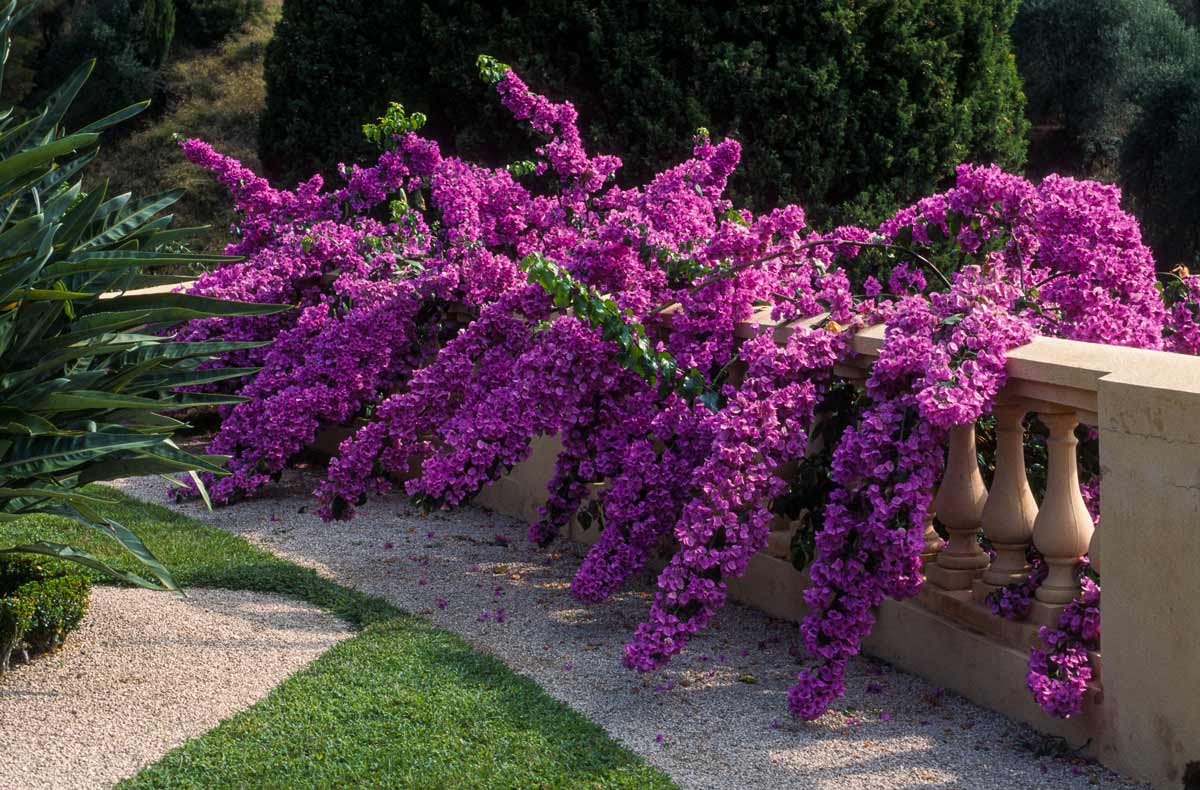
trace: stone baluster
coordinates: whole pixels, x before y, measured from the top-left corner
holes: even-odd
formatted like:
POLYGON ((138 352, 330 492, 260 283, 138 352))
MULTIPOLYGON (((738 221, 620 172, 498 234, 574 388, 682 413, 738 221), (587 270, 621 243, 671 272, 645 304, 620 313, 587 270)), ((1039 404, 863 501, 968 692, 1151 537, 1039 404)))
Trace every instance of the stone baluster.
POLYGON ((923 548, 920 556, 923 568, 929 568, 936 563, 936 558, 943 546, 944 541, 934 527, 935 512, 931 504, 926 522, 923 537, 923 548))
POLYGON ((1019 403, 1000 403, 993 410, 996 421, 996 441, 995 474, 981 518, 984 536, 990 541, 996 556, 975 586, 975 598, 982 601, 988 592, 1028 577, 1031 569, 1026 557, 1038 509, 1027 479, 1024 455, 1024 434, 1023 421, 1028 409, 1019 403))
POLYGON ((958 590, 970 589, 979 572, 989 565, 989 557, 978 544, 982 513, 988 496, 978 465, 975 437, 975 425, 971 424, 950 429, 947 464, 933 506, 938 519, 946 526, 949 536, 947 544, 937 556, 936 563, 926 569, 927 580, 943 589, 958 590))
POLYGON ((1054 625, 1063 608, 1081 592, 1076 577, 1076 568, 1081 557, 1087 550, 1095 528, 1080 491, 1076 448, 1078 443, 1074 433, 1079 418, 1072 410, 1060 413, 1043 413, 1039 415, 1049 430, 1048 445, 1048 472, 1046 492, 1033 527, 1033 543, 1044 558, 1048 569, 1046 578, 1035 593, 1036 599, 1031 617, 1041 625, 1054 625))

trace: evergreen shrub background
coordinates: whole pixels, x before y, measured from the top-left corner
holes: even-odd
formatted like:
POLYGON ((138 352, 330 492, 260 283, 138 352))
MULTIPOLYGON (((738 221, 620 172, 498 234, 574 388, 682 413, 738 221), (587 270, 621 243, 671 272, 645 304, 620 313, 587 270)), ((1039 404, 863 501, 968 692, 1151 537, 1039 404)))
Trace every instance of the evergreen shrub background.
POLYGON ((87 91, 75 101, 67 122, 81 125, 84 119, 92 119, 141 100, 162 98, 164 83, 161 71, 170 54, 175 34, 176 12, 174 0, 96 0, 87 4, 77 1, 64 7, 64 23, 47 49, 37 77, 39 86, 59 85, 79 63, 95 58, 97 62, 87 91))
POLYGON ((1035 129, 1030 155, 1034 176, 1051 171, 1115 182, 1123 188, 1126 208, 1136 213, 1161 269, 1200 261, 1200 33, 1194 25, 1200 5, 1194 0, 1023 0, 1013 28, 1013 39, 1035 129))
POLYGON ((248 22, 265 11, 263 0, 175 0, 178 17, 177 33, 182 40, 199 47, 210 47, 240 29, 248 22))
POLYGON ((76 126, 138 101, 153 99, 151 113, 143 119, 160 115, 176 99, 167 83, 168 65, 183 47, 186 53, 210 49, 264 14, 264 0, 23 0, 37 5, 15 31, 2 94, 3 102, 30 108, 58 86, 79 63, 94 58, 97 62, 87 91, 77 98, 68 117, 68 125, 76 126))
POLYGON ((486 52, 515 67, 534 88, 574 100, 590 143, 624 158, 629 179, 642 178, 687 154, 687 143, 697 126, 744 143, 743 163, 732 186, 736 199, 760 208, 798 200, 815 220, 873 217, 934 188, 961 161, 995 162, 1011 168, 1022 165, 1025 147, 1024 101, 1007 37, 1017 0, 826 0, 720 3, 545 0, 503 4, 463 1, 431 3, 389 0, 288 0, 265 62, 268 100, 260 129, 260 153, 271 174, 294 179, 365 153, 359 125, 382 114, 391 99, 429 116, 428 132, 453 152, 494 165, 526 156, 533 143, 513 124, 476 74, 475 57, 486 52))

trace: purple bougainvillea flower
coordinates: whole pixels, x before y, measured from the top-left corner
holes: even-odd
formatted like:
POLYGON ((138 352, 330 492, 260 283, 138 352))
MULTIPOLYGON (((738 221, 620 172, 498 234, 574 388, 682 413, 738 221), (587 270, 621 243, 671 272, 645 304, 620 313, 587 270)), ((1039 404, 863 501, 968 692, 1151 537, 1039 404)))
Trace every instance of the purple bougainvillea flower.
MULTIPOLYGON (((180 331, 180 340, 240 342, 220 363, 262 369, 258 376, 204 385, 205 392, 244 395, 246 402, 221 408, 222 424, 209 449, 230 456, 228 476, 206 481, 216 502, 253 494, 274 480, 328 429, 354 432, 340 444, 316 493, 323 518, 349 518, 362 503, 403 483, 404 493, 434 508, 462 505, 529 456, 538 437, 559 436, 562 447, 529 540, 546 545, 564 532, 586 526, 596 538, 569 585, 575 600, 595 605, 656 567, 654 597, 623 649, 624 664, 638 671, 658 670, 712 622, 729 597, 729 584, 767 544, 790 483, 776 472, 806 457, 816 421, 847 392, 833 371, 854 352, 851 335, 866 324, 887 324, 884 340, 840 439, 821 451, 830 490, 809 568, 808 612, 788 656, 810 660, 787 695, 793 715, 815 719, 845 692, 845 674, 884 599, 912 597, 922 582, 920 554, 947 431, 987 415, 1005 379, 1006 353, 1037 335, 1200 354, 1200 277, 1186 272, 1160 295, 1153 260, 1115 187, 1051 175, 1036 184, 992 166, 960 165, 952 186, 897 212, 876 228, 844 227, 816 233, 798 205, 758 214, 734 207, 724 192, 741 154, 738 143, 698 134, 688 157, 641 183, 616 177, 621 161, 585 148, 575 106, 536 94, 513 71, 501 71, 494 90, 513 118, 540 136, 531 166, 483 167, 449 155, 415 132, 395 136, 373 162, 343 166, 336 186, 318 176, 284 191, 199 140, 184 141, 183 152, 230 190, 237 214, 236 260, 200 277, 192 294, 298 307, 283 314, 192 321, 180 331), (901 254, 866 278, 850 277, 864 251, 879 244, 916 248, 953 271, 901 254), (787 339, 745 329, 759 310, 792 327, 787 339)), ((1064 717, 1080 711, 1091 674, 1087 655, 1099 636, 1099 588, 1090 583, 1031 657, 1027 684, 1044 709, 1064 717)), ((988 598, 997 616, 1021 618, 1031 602, 1038 574, 988 598)), ((510 546, 500 521, 488 520, 493 545, 510 546)), ((1081 491, 1096 514, 1099 483, 1092 478, 1081 491)), ((782 640, 776 635, 757 644, 763 653, 782 640)), ((501 608, 479 618, 505 621, 501 608)), ((408 556, 423 569, 430 557, 408 556)))

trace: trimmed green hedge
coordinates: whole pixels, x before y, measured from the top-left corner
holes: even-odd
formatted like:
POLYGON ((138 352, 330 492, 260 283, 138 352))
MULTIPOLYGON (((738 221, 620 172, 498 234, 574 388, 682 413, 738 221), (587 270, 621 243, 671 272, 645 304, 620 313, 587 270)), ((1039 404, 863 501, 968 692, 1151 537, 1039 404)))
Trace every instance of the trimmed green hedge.
POLYGON ((36 561, 17 557, 0 557, 0 672, 8 671, 12 652, 23 649, 27 654, 47 652, 59 647, 67 635, 77 627, 87 610, 91 584, 84 576, 69 572, 61 563, 36 561))
POLYGON ((626 177, 641 179, 688 155, 693 131, 700 126, 744 144, 743 164, 731 187, 736 199, 760 208, 798 200, 815 220, 874 217, 931 190, 964 159, 1020 166, 1025 150, 1024 102, 1007 37, 1017 0, 809 0, 707 4, 669 0, 650 4, 628 0, 536 0, 520 3, 461 2, 433 4, 399 0, 287 0, 265 63, 268 98, 260 129, 260 153, 273 175, 295 179, 366 153, 359 125, 382 114, 391 99, 429 116, 427 131, 453 153, 494 165, 525 157, 533 144, 477 76, 475 56, 486 52, 513 66, 534 88, 576 103, 589 144, 624 157, 626 177))

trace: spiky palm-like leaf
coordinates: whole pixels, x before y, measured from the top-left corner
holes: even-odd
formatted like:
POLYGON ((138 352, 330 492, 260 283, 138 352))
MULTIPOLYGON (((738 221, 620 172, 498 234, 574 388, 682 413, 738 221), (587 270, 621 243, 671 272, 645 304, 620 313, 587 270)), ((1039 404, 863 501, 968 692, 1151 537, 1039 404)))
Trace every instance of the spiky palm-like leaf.
MULTIPOLYGON (((39 512, 68 514, 121 543, 157 581, 118 571, 78 549, 45 540, 1 549, 0 553, 31 552, 78 562, 146 587, 178 590, 169 572, 131 531, 96 512, 97 498, 81 490, 88 483, 135 475, 205 471, 221 474, 221 457, 193 455, 179 448, 172 437, 184 424, 166 413, 191 406, 238 402, 236 398, 187 392, 186 387, 253 373, 247 369, 215 369, 201 364, 217 354, 255 344, 175 342, 170 327, 195 318, 273 313, 287 306, 235 303, 171 293, 127 294, 130 290, 180 281, 178 276, 156 274, 158 267, 222 258, 180 251, 181 231, 169 228, 173 216, 164 213, 183 194, 179 189, 137 200, 128 194, 110 195, 105 185, 87 191, 77 176, 96 155, 101 131, 142 111, 147 103, 131 106, 75 131, 63 128, 63 116, 88 79, 93 62, 78 68, 34 113, 0 112, 0 522, 39 512)), ((8 54, 13 27, 34 7, 12 1, 0 10, 0 79, 8 54)))

